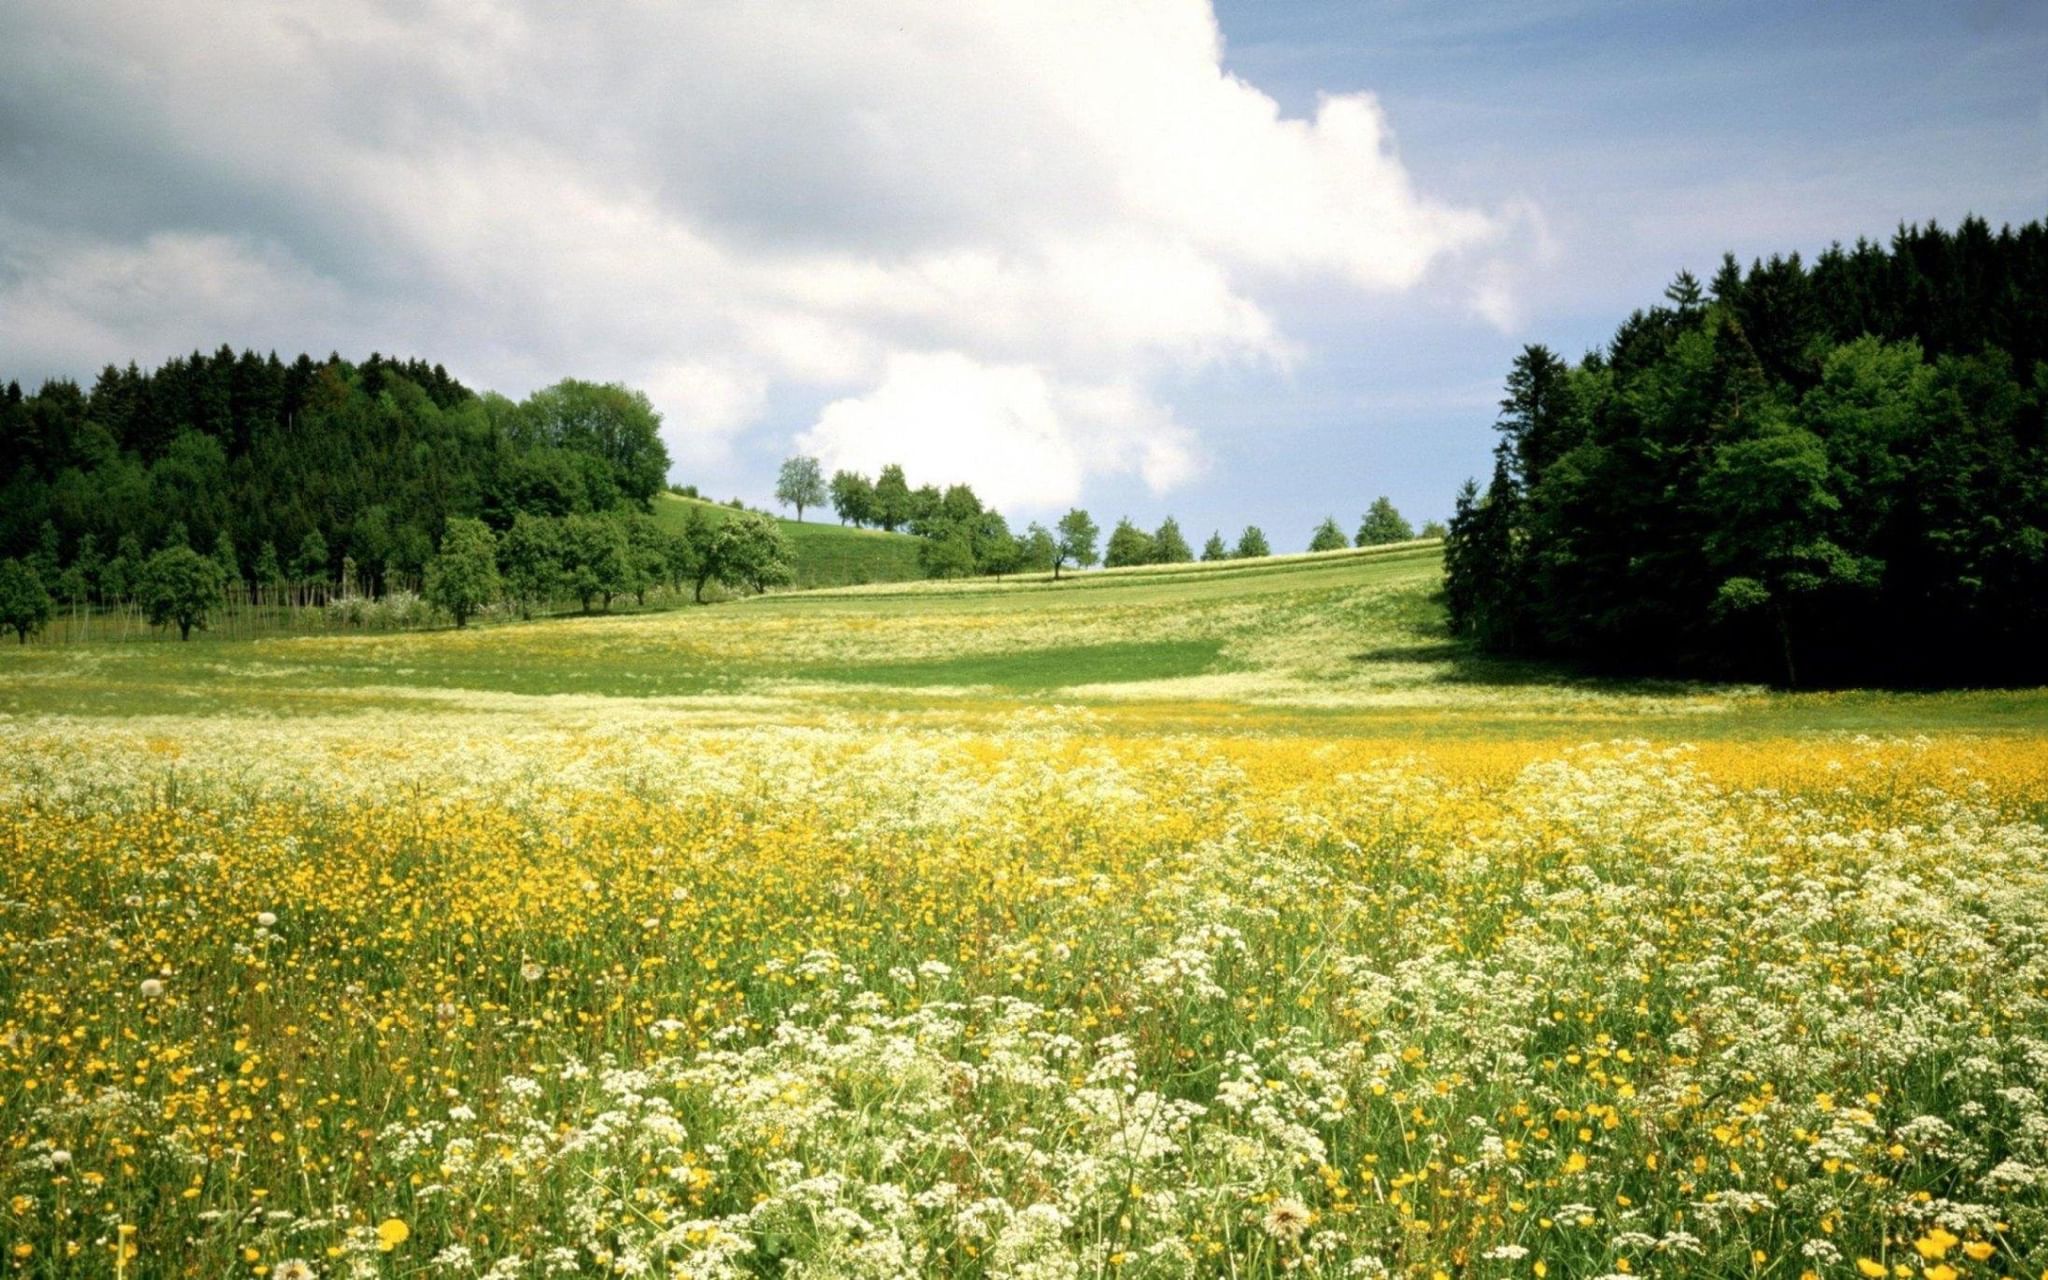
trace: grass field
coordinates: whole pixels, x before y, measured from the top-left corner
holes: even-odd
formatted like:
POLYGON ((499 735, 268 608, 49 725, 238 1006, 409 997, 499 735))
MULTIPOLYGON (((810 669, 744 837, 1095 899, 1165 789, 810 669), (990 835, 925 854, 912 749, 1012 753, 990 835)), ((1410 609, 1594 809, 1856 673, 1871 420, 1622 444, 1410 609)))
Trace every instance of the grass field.
MULTIPOLYGON (((909 535, 843 526, 833 521, 829 508, 810 512, 804 521, 776 518, 777 526, 792 543, 794 586, 806 589, 904 581, 924 577, 917 558, 918 540, 909 535)), ((722 521, 735 513, 729 506, 663 492, 654 499, 654 515, 667 527, 680 531, 692 510, 700 510, 713 521, 722 521)))
POLYGON ((0 658, 0 1266, 19 1276, 1415 1276, 2040 1277, 2048 1240, 2048 692, 1781 694, 1749 688, 1597 682, 1475 657, 1444 634, 1431 545, 1061 582, 918 584, 766 596, 713 608, 423 634, 9 649, 0 658))

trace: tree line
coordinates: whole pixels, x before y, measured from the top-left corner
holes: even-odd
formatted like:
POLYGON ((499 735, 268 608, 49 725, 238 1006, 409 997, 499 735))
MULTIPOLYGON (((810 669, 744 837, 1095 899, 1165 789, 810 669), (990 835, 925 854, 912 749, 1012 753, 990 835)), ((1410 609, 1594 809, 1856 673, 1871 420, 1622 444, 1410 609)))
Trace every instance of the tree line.
POLYGON ((292 362, 223 349, 171 360, 153 372, 107 367, 89 389, 59 378, 28 395, 13 381, 0 394, 0 557, 24 559, 54 591, 66 567, 121 562, 132 572, 145 555, 177 541, 219 561, 232 578, 269 579, 271 563, 294 579, 338 581, 347 560, 378 594, 389 580, 416 582, 450 517, 478 517, 503 532, 520 513, 558 517, 645 506, 664 481, 668 464, 657 415, 643 395, 623 387, 566 380, 516 403, 495 393, 474 393, 435 365, 374 355, 359 364, 302 355, 292 362))
MULTIPOLYGON (((377 615, 401 625, 446 617, 458 627, 489 611, 528 619, 567 600, 589 614, 627 596, 644 607, 653 593, 702 600, 713 583, 729 592, 759 592, 791 581, 791 550, 771 518, 742 512, 716 521, 693 509, 680 530, 670 529, 649 514, 621 507, 608 511, 552 516, 520 512, 502 534, 478 517, 450 517, 436 551, 424 563, 418 593, 399 587, 372 598, 363 579, 317 577, 321 592, 315 605, 309 575, 324 574, 324 553, 314 547, 291 559, 291 570, 267 556, 251 580, 220 556, 203 555, 175 537, 123 573, 114 607, 129 608, 151 627, 176 627, 181 639, 237 611, 332 614, 338 623, 360 625, 377 615)), ((57 616, 59 600, 75 610, 84 607, 76 588, 67 585, 54 599, 29 560, 0 560, 0 624, 25 641, 57 616)), ((93 576, 76 563, 59 580, 93 576)), ((344 560, 344 575, 353 573, 353 561, 344 560)))
POLYGON ((1611 671, 1771 679, 1783 684, 1954 684, 2048 679, 2048 349, 2048 230, 2038 221, 1996 232, 1974 216, 1954 228, 1903 226, 1888 244, 1834 245, 1808 266, 1795 254, 1741 265, 1728 256, 1707 286, 1681 272, 1659 305, 1630 315, 1607 346, 1572 365, 1540 345, 1523 350, 1508 375, 1490 484, 1464 486, 1446 544, 1445 593, 1452 627, 1492 652, 1568 656, 1611 671))
MULTIPOLYGON (((910 486, 901 464, 885 465, 873 480, 861 472, 839 469, 827 481, 818 458, 799 455, 783 461, 775 489, 778 502, 796 509, 799 522, 805 509, 829 504, 843 525, 908 533, 921 538, 920 565, 934 578, 1049 571, 1056 579, 1065 567, 1114 567, 1191 562, 1197 557, 1176 519, 1169 514, 1155 530, 1147 531, 1126 517, 1119 520, 1100 549, 1101 531, 1087 511, 1075 508, 1049 528, 1035 521, 1016 534, 1001 513, 985 505, 967 484, 910 486)), ((1358 528, 1354 545, 1367 546, 1412 539, 1419 535, 1384 495, 1374 502, 1358 528)), ((1256 526, 1247 526, 1233 544, 1225 541, 1219 529, 1208 538, 1199 557, 1206 562, 1272 555, 1267 536, 1256 526)), ((1320 551, 1353 545, 1332 517, 1311 534, 1310 551, 1320 551)), ((1445 527, 1432 520, 1419 536, 1441 537, 1445 527)))
POLYGON ((301 355, 291 362, 226 348, 173 359, 152 372, 107 366, 89 389, 59 378, 28 395, 13 381, 0 392, 0 619, 24 639, 60 609, 125 613, 186 633, 223 612, 365 611, 365 600, 399 604, 437 595, 434 567, 451 529, 479 526, 489 534, 507 604, 525 612, 564 597, 590 605, 665 584, 771 585, 788 556, 768 521, 739 525, 721 541, 710 528, 670 535, 645 514, 669 467, 658 416, 643 394, 621 386, 565 380, 518 401, 468 389, 437 365, 372 355, 360 364, 301 355), (759 546, 736 547, 742 532, 759 546))

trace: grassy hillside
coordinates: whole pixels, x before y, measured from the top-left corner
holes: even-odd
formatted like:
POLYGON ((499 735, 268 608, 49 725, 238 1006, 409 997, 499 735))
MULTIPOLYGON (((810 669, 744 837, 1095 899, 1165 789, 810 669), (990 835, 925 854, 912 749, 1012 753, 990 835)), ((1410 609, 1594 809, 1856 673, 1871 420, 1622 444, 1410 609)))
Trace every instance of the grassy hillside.
MULTIPOLYGON (((1086 708, 1098 726, 1238 725, 1246 731, 1441 736, 1718 738, 1825 730, 1898 731, 1946 727, 2006 733, 2048 724, 2048 698, 2037 692, 1780 694, 1754 687, 1580 679, 1550 667, 1485 658, 1446 634, 1438 591, 1441 550, 1432 542, 1253 561, 1094 573, 1061 580, 914 582, 773 595, 702 609, 621 617, 567 618, 480 629, 380 635, 335 634, 232 641, 197 636, 193 643, 10 649, 0 660, 0 712, 120 715, 210 707, 292 713, 473 705, 478 698, 574 695, 663 701, 702 718, 748 720, 817 713, 914 715, 931 722, 977 723, 1036 707, 1086 708)), ((806 525, 810 545, 898 547, 911 539, 806 525)))
MULTIPOLYGON (((908 535, 847 527, 831 522, 830 512, 814 513, 803 522, 777 517, 777 524, 791 542, 795 557, 795 586, 801 589, 908 581, 923 576, 917 561, 918 540, 908 535)), ((653 513, 669 528, 681 529, 692 509, 700 510, 713 520, 722 521, 736 513, 726 505, 664 493, 657 496, 653 513)))

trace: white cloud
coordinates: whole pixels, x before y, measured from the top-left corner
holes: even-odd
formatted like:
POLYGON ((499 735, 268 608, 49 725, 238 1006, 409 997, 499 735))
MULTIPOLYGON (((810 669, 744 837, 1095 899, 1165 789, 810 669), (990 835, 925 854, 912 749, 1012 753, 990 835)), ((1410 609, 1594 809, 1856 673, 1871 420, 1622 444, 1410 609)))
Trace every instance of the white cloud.
POLYGON ((798 438, 799 447, 820 456, 828 470, 847 468, 874 473, 887 463, 904 463, 913 485, 969 478, 984 499, 1001 508, 1045 509, 1078 501, 1085 478, 1100 472, 1135 471, 1156 491, 1167 491, 1200 469, 1200 459, 1190 433, 1167 412, 1128 384, 1065 386, 1026 366, 984 364, 958 352, 897 354, 889 358, 880 384, 870 392, 828 403, 813 427, 798 438))
POLYGON ((137 175, 124 216, 81 208, 79 231, 15 262, 12 284, 0 279, 0 345, 38 344, 80 368, 235 340, 282 348, 415 351, 511 394, 563 375, 617 379, 645 387, 665 415, 679 464, 715 466, 774 403, 825 403, 804 440, 841 465, 897 460, 1029 506, 1075 500, 1089 475, 1130 471, 1164 491, 1197 471, 1201 448, 1150 391, 1164 375, 1225 361, 1286 366, 1298 354, 1259 297, 1266 283, 1324 280, 1344 290, 1408 290, 1444 261, 1474 251, 1461 297, 1501 323, 1513 313, 1509 276, 1485 270, 1510 222, 1418 194, 1370 94, 1325 97, 1311 119, 1285 119, 1269 96, 1222 71, 1220 39, 1206 0, 988 4, 941 0, 605 7, 398 1, 287 6, 237 0, 208 23, 142 0, 85 0, 1 19, 0 72, 47 88, 48 129, 108 127, 163 171, 137 175), (170 190, 186 226, 143 231, 170 190), (176 299, 136 298, 153 277, 176 299))

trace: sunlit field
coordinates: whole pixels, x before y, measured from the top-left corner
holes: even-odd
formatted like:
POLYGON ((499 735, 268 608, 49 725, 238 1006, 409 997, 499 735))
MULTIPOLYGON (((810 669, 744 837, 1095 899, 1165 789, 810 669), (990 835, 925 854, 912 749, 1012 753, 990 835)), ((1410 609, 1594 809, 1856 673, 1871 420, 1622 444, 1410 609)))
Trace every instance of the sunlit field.
POLYGON ((1747 688, 1604 684, 1473 658, 1442 635, 1433 547, 1202 571, 776 597, 679 613, 434 633, 28 649, 0 654, 0 1237, 6 1274, 25 1276, 1415 1276, 2040 1277, 2048 1264, 2048 697, 2040 693, 1778 695, 1747 688))

